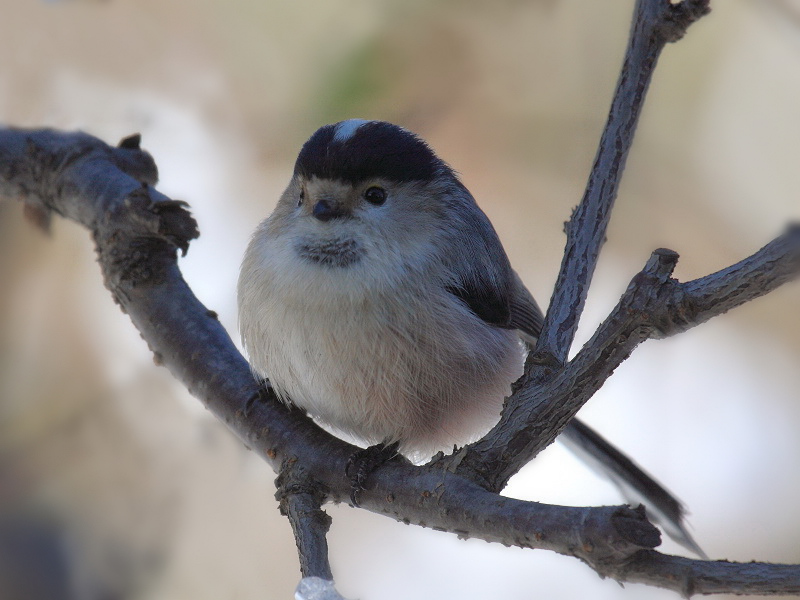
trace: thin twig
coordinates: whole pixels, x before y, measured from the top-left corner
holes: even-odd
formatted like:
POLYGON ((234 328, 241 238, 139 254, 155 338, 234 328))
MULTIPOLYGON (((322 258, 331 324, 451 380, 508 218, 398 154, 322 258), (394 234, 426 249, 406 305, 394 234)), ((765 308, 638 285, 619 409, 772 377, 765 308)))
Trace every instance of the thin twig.
POLYGON ((623 66, 600 143, 583 198, 566 227, 567 241, 561 266, 540 337, 526 368, 526 375, 506 403, 501 420, 484 438, 460 451, 461 473, 487 485, 497 491, 546 444, 551 443, 569 422, 583 403, 591 396, 581 395, 581 403, 563 404, 560 397, 546 396, 543 386, 563 369, 572 344, 606 232, 628 153, 632 144, 636 126, 659 55, 666 44, 681 38, 692 23, 708 12, 708 0, 685 0, 677 5, 665 0, 637 0, 623 66), (535 420, 544 411, 551 411, 556 418, 543 421, 535 420))
POLYGON ((657 552, 644 550, 638 554, 623 568, 608 575, 620 581, 645 584, 672 590, 687 598, 694 595, 725 594, 748 595, 800 595, 800 565, 782 565, 756 562, 740 563, 725 561, 708 561, 663 555, 657 552))
POLYGON ((605 126, 582 200, 566 226, 567 242, 556 284, 551 298, 542 333, 537 343, 535 361, 548 365, 561 365, 566 361, 579 321, 607 228, 637 124, 658 58, 665 45, 680 38, 693 22, 708 12, 708 0, 685 0, 677 5, 665 0, 638 0, 635 7, 625 58, 605 126))

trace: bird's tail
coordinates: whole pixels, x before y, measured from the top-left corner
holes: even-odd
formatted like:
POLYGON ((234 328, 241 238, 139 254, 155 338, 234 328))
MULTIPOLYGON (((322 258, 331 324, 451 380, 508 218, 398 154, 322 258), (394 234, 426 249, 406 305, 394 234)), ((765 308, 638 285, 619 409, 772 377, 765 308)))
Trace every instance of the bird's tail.
POLYGON ((643 504, 649 518, 664 529, 667 534, 678 543, 703 558, 708 558, 689 533, 685 519, 686 511, 683 504, 657 481, 595 431, 578 419, 573 419, 558 438, 562 442, 576 455, 599 473, 608 478, 618 487, 628 502, 632 504, 643 504))

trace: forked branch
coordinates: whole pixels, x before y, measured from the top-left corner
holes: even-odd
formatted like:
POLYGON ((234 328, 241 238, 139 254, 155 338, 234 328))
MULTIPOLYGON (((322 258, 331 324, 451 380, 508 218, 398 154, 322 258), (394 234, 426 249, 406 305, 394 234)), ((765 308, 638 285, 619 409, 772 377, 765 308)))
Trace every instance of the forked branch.
POLYGON ((691 24, 709 12, 709 0, 685 0, 677 4, 666 0, 637 0, 624 61, 609 113, 583 197, 566 226, 567 241, 560 269, 547 312, 542 332, 521 383, 507 401, 500 421, 483 439, 463 449, 457 459, 461 473, 489 486, 491 490, 500 491, 511 476, 558 436, 597 388, 576 391, 570 402, 564 402, 563 394, 549 395, 557 381, 572 381, 576 379, 575 367, 565 366, 584 306, 589 287, 605 237, 627 157, 632 144, 636 127, 659 56, 666 44, 680 39, 691 24))
POLYGON ((709 12, 709 0, 687 0, 674 4, 668 0, 637 0, 634 11, 625 57, 607 120, 582 200, 567 224, 567 242, 561 266, 548 309, 542 333, 536 348, 537 362, 546 365, 564 365, 572 344, 607 228, 637 124, 658 59, 665 45, 681 38, 692 23, 709 12))
POLYGON ((753 299, 764 295, 800 275, 800 225, 792 225, 781 235, 751 256, 732 266, 701 278, 683 283, 670 278, 679 256, 674 251, 663 249, 656 250, 642 271, 635 276, 617 305, 591 338, 569 363, 543 381, 521 386, 516 404, 505 411, 498 426, 481 441, 456 453, 452 459, 456 472, 479 481, 489 489, 499 492, 518 469, 551 443, 573 416, 641 342, 651 338, 659 339, 680 333, 753 299), (511 451, 524 444, 525 452, 513 457, 511 451))

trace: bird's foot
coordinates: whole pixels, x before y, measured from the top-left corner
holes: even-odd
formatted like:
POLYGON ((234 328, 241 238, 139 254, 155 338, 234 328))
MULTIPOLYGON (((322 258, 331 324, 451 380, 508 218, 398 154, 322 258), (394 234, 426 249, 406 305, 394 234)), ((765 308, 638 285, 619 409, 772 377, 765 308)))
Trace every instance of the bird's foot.
POLYGON ((359 506, 358 495, 366 489, 365 484, 370 475, 379 467, 388 461, 398 456, 399 441, 388 444, 382 442, 354 452, 348 459, 345 471, 351 483, 351 490, 350 499, 355 508, 359 506))
POLYGON ((255 405, 260 402, 264 402, 270 395, 272 391, 272 387, 269 380, 265 379, 260 382, 259 390, 247 399, 243 412, 245 418, 248 418, 250 412, 255 405))

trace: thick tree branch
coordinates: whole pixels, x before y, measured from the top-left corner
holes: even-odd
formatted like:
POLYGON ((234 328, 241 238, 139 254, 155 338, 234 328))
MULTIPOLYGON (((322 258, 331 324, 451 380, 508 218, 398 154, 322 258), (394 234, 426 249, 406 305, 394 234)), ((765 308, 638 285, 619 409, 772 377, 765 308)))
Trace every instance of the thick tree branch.
MULTIPOLYGON (((159 362, 164 365, 251 449, 268 461, 277 473, 286 465, 302 466, 306 480, 315 482, 328 501, 349 501, 351 483, 345 475, 345 464, 356 448, 326 433, 299 411, 285 407, 272 393, 259 388, 246 362, 212 312, 200 303, 183 280, 176 264, 176 249, 184 247, 196 234, 195 223, 180 203, 164 197, 147 184, 117 169, 118 155, 132 150, 108 147, 99 140, 80 134, 59 134, 49 131, 0 130, 0 191, 32 198, 39 206, 74 218, 92 230, 106 284, 143 336, 159 362), (71 152, 71 143, 82 146, 81 157, 64 161, 60 153, 71 152), (46 177, 39 176, 44 168, 50 169, 46 177)), ((608 556, 624 557, 658 544, 658 532, 641 514, 626 507, 600 508, 556 507, 501 498, 460 477, 435 468, 422 468, 395 461, 373 475, 374 487, 360 495, 361 507, 407 522, 512 545, 548 549, 582 558, 591 564, 608 560, 608 556)))
MULTIPOLYGON (((159 359, 246 444, 286 476, 278 485, 286 511, 295 511, 305 539, 299 542, 307 574, 327 574, 324 540, 325 519, 310 525, 305 519, 317 520, 320 501, 347 501, 351 489, 343 468, 354 447, 327 434, 297 410, 289 410, 271 394, 260 391, 247 366, 213 313, 200 304, 183 281, 175 263, 177 248, 184 247, 195 234, 194 222, 179 203, 165 198, 143 182, 119 169, 119 160, 130 148, 114 149, 82 134, 0 130, 0 192, 15 193, 45 209, 76 217, 93 231, 106 283, 159 359), (244 414, 250 400, 257 395, 267 396, 244 414), (71 150, 74 143, 84 148, 78 158, 71 150), (290 465, 300 471, 284 471, 290 465), (64 152, 74 157, 65 161, 64 152)), ((636 566, 642 550, 658 545, 660 535, 639 510, 622 507, 575 508, 551 506, 501 497, 454 473, 437 467, 417 467, 395 460, 376 472, 360 500, 364 508, 410 523, 517 546, 548 549, 580 558, 600 573, 623 580, 643 580, 646 570, 636 566)), ((675 587, 670 574, 684 559, 658 555, 650 575, 656 584, 675 587)), ((766 573, 793 573, 790 567, 762 565, 766 573)), ((697 562, 696 578, 703 577, 702 564, 715 573, 716 563, 697 562)), ((799 585, 800 573, 795 573, 785 589, 799 585)), ((141 152, 138 159, 145 163, 149 158, 141 152)))

